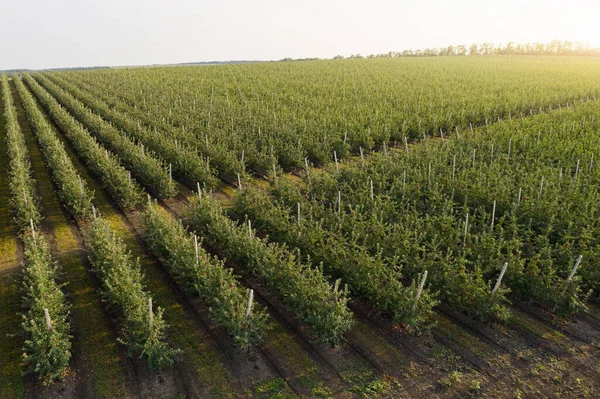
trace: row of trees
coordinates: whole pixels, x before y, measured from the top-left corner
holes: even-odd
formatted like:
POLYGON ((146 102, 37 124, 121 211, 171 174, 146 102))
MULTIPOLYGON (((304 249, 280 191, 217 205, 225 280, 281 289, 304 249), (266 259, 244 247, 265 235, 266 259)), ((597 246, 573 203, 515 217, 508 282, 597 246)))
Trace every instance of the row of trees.
MULTIPOLYGON (((360 58, 384 58, 407 57, 432 56, 455 56, 478 55, 494 55, 498 54, 505 55, 587 55, 597 56, 600 55, 600 49, 590 47, 589 43, 554 40, 548 43, 520 43, 510 42, 505 45, 495 45, 489 42, 478 44, 449 46, 440 48, 410 49, 399 52, 391 51, 387 53, 364 56, 357 54, 347 57, 353 59, 360 58)), ((333 59, 345 59, 340 54, 333 59)))

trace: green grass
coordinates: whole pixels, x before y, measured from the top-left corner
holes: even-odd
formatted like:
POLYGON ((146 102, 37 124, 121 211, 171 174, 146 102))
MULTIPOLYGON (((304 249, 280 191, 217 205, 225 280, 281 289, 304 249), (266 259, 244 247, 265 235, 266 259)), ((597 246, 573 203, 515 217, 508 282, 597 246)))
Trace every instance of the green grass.
POLYGON ((65 289, 72 294, 68 298, 72 305, 72 324, 75 341, 80 347, 88 368, 92 371, 95 393, 102 398, 125 398, 129 396, 122 366, 122 359, 115 347, 116 337, 110 333, 109 322, 102 309, 101 302, 90 274, 86 269, 82 250, 77 239, 69 226, 70 222, 64 214, 49 173, 44 164, 42 154, 37 146, 29 126, 26 122, 22 106, 17 97, 15 102, 21 127, 25 136, 30 153, 32 165, 37 184, 38 191, 42 199, 41 208, 45 224, 49 224, 53 232, 54 254, 68 283, 65 289))
POLYGON ((279 377, 256 383, 255 384, 251 392, 247 392, 248 397, 259 399, 292 399, 297 397, 289 387, 284 379, 279 377))
POLYGON ((20 398, 24 396, 24 391, 22 377, 22 371, 21 350, 23 343, 20 326, 20 318, 17 313, 20 309, 20 297, 18 283, 18 263, 16 233, 9 201, 8 174, 8 155, 6 151, 6 139, 5 122, 3 102, 0 100, 0 399, 7 399, 20 398))

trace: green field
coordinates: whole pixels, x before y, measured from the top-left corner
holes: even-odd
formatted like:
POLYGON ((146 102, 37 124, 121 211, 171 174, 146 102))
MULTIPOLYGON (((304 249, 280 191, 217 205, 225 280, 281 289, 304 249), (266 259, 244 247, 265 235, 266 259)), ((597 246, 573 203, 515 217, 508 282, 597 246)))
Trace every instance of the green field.
POLYGON ((600 222, 600 58, 579 56, 494 56, 359 59, 43 72, 3 77, 0 128, 0 334, 0 399, 20 397, 63 398, 329 397, 458 398, 596 398, 600 393, 600 222))

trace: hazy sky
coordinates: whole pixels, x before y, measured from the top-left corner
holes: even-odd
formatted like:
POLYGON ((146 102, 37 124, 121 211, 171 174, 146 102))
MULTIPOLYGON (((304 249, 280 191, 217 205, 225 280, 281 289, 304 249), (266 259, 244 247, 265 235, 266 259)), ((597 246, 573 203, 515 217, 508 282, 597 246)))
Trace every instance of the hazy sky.
POLYGON ((486 42, 498 43, 535 41, 546 42, 556 39, 588 42, 597 47, 600 43, 600 0, 362 0, 259 0, 195 0, 100 0, 2 0, 0 10, 0 69, 111 65, 129 65, 217 60, 268 59, 315 57, 329 58, 336 55, 367 54, 421 48, 486 42))

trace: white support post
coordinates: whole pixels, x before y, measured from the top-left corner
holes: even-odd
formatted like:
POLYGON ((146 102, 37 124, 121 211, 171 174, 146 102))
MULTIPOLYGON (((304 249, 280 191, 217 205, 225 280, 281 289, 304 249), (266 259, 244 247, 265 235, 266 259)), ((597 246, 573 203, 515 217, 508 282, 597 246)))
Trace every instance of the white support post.
POLYGON ((241 157, 241 162, 243 165, 245 157, 245 152, 242 148, 241 157))
POLYGON ((49 312, 47 308, 44 308, 44 313, 47 329, 48 331, 52 331, 52 322, 50 317, 49 312))
POLYGON ((249 292, 248 302, 246 311, 245 316, 247 318, 250 316, 252 308, 253 302, 253 289, 250 289, 249 292))
POLYGON ((97 216, 96 209, 94 205, 92 205, 92 212, 94 220, 98 219, 97 218, 97 216))
POLYGON ((466 245, 466 242, 468 230, 468 223, 469 215, 467 212, 465 220, 464 232, 463 243, 463 247, 467 246, 466 245))
POLYGON ((32 236, 35 240, 36 237, 33 221, 30 217, 30 226, 32 234, 32 236))
POLYGON ((339 168, 337 155, 336 151, 333 151, 334 159, 336 168, 336 172, 339 173, 339 168))
POLYGON ((491 229, 493 232, 495 221, 496 203, 496 200, 494 200, 493 203, 492 215, 491 220, 491 229))
POLYGON ((361 160, 362 165, 364 166, 364 155, 363 148, 361 147, 359 147, 360 154, 361 160))
POLYGON ((131 171, 128 171, 128 184, 131 185, 131 171))
POLYGON ((254 237, 253 236, 252 231, 251 221, 252 220, 248 219, 248 233, 250 238, 254 237))
POLYGON ((523 188, 519 187, 517 201, 517 205, 520 204, 521 200, 522 189, 523 188))
POLYGON ((241 174, 237 173, 238 187, 239 190, 243 189, 242 188, 240 175, 241 174))
POLYGON ((202 193, 201 189, 200 184, 201 183, 197 182, 197 191, 199 200, 203 199, 202 198, 202 193))
POLYGON ((583 255, 579 255, 579 256, 566 281, 565 282, 563 289, 560 296, 557 300, 553 309, 553 312, 555 312, 558 306, 558 300, 565 294, 568 287, 572 278, 573 278, 581 262, 583 255))
POLYGON ((297 204, 297 222, 298 226, 300 226, 301 220, 301 206, 299 201, 297 204))
POLYGON ((579 168, 580 160, 578 159, 577 161, 575 174, 575 178, 578 178, 579 168))
POLYGON ((341 213, 341 191, 338 191, 338 213, 341 213))
POLYGON ((154 323, 153 320, 153 310, 152 299, 150 296, 148 299, 148 316, 149 330, 152 331, 154 323))
POLYGON ((507 158, 510 159, 511 150, 512 138, 509 138, 508 151, 508 153, 507 158))
POLYGON ((454 182, 455 177, 456 161, 456 153, 453 157, 452 172, 452 179, 454 182))
POLYGON ((416 308, 424 287, 428 272, 425 270, 422 275, 419 285, 417 293, 415 297, 415 300, 412 307, 411 311, 414 312, 416 308))
POLYGON ((194 241, 195 251, 196 265, 198 268, 199 264, 199 251, 197 235, 194 235, 194 241))
POLYGON ((309 186, 311 182, 309 169, 308 160, 305 156, 305 166, 308 182, 309 184, 309 186))
POLYGON ((568 286, 570 282, 574 276, 581 262, 583 255, 579 255, 579 256, 567 279, 564 287, 562 291, 561 296, 565 293, 568 286))
POLYGON ((405 194, 406 182, 406 171, 404 168, 403 173, 403 195, 405 194))
POLYGON ((492 294, 495 294, 501 283, 503 277, 506 271, 508 266, 508 262, 505 262, 494 287, 492 291, 492 294))
POLYGON ((431 162, 429 162, 428 167, 428 186, 430 189, 431 185, 431 162))

